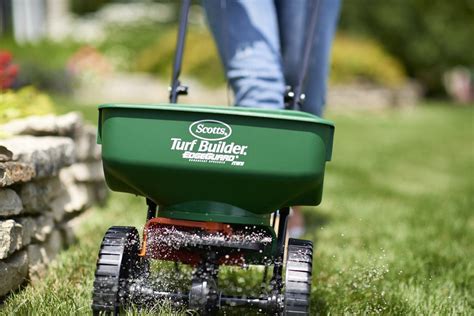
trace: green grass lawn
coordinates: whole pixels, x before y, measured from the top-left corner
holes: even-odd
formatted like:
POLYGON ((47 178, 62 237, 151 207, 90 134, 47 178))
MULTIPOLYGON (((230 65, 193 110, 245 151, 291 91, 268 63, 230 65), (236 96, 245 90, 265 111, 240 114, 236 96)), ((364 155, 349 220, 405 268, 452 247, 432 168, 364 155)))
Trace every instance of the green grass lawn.
MULTIPOLYGON (((389 111, 381 113, 329 114, 337 125, 333 161, 328 164, 323 202, 319 208, 306 208, 307 226, 307 237, 315 242, 314 273, 312 296, 312 313, 317 314, 404 314, 419 315, 474 314, 474 109, 429 105, 406 111, 389 111)), ((91 291, 97 251, 104 232, 111 225, 143 225, 145 218, 145 205, 143 199, 121 194, 113 194, 105 208, 97 208, 86 216, 79 231, 79 242, 61 254, 43 282, 28 287, 6 299, 0 314, 89 314, 91 291)))

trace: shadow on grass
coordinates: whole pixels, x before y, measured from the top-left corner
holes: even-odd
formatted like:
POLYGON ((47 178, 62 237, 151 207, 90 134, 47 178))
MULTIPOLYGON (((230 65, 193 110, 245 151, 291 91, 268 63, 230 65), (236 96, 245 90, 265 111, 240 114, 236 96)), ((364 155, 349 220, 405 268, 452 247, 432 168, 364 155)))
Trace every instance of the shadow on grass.
POLYGON ((310 239, 313 243, 314 250, 318 250, 317 249, 318 232, 330 222, 330 217, 326 214, 321 213, 320 209, 313 207, 303 207, 302 211, 304 219, 306 233, 302 236, 304 240, 305 239, 310 239))
POLYGON ((303 210, 303 214, 305 222, 305 226, 307 231, 316 231, 317 229, 322 227, 326 225, 330 220, 329 216, 320 212, 319 209, 312 207, 305 207, 303 210))
POLYGON ((312 294, 311 297, 311 314, 314 315, 328 315, 329 313, 329 307, 326 300, 324 299, 319 295, 312 294))

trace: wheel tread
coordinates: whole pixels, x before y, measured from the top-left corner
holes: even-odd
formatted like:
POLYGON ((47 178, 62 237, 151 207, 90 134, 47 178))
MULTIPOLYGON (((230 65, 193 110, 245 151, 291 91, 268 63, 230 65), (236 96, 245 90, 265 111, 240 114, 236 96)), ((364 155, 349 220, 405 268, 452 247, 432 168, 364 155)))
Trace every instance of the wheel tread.
POLYGON ((301 316, 305 315, 309 315, 309 307, 311 288, 312 265, 313 251, 313 244, 309 241, 297 239, 289 239, 286 266, 286 277, 284 295, 284 315, 297 315, 301 316))
POLYGON ((94 314, 109 313, 117 314, 120 305, 119 298, 121 279, 127 275, 121 272, 129 270, 122 266, 133 264, 135 259, 127 256, 138 256, 138 243, 139 239, 137 230, 133 227, 127 227, 113 226, 105 233, 99 252, 95 275, 95 279, 93 284, 92 307, 94 314))

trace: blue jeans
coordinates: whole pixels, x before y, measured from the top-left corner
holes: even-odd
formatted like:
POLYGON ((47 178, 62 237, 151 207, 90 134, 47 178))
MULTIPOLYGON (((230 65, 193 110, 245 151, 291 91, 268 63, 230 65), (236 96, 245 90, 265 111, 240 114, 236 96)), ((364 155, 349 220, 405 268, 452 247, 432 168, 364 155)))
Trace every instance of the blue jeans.
MULTIPOLYGON (((284 108, 283 97, 286 85, 295 86, 300 72, 303 55, 304 42, 308 40, 306 33, 309 24, 311 3, 315 0, 202 0, 211 30, 216 40, 219 52, 225 68, 226 74, 235 95, 235 102, 237 106, 280 109, 284 108)), ((309 39, 312 43, 311 59, 303 91, 306 97, 301 110, 321 116, 324 108, 331 46, 339 14, 340 0, 320 0, 316 32, 314 38, 309 39)))

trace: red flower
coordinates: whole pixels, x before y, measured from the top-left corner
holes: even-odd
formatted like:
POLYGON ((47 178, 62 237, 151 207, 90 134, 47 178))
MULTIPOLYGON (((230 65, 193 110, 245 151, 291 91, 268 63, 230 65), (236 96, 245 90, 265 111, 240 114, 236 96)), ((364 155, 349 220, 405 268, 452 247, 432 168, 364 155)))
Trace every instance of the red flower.
POLYGON ((12 63, 12 56, 10 52, 4 51, 0 51, 0 89, 6 89, 11 87, 14 82, 19 70, 18 65, 12 63))

